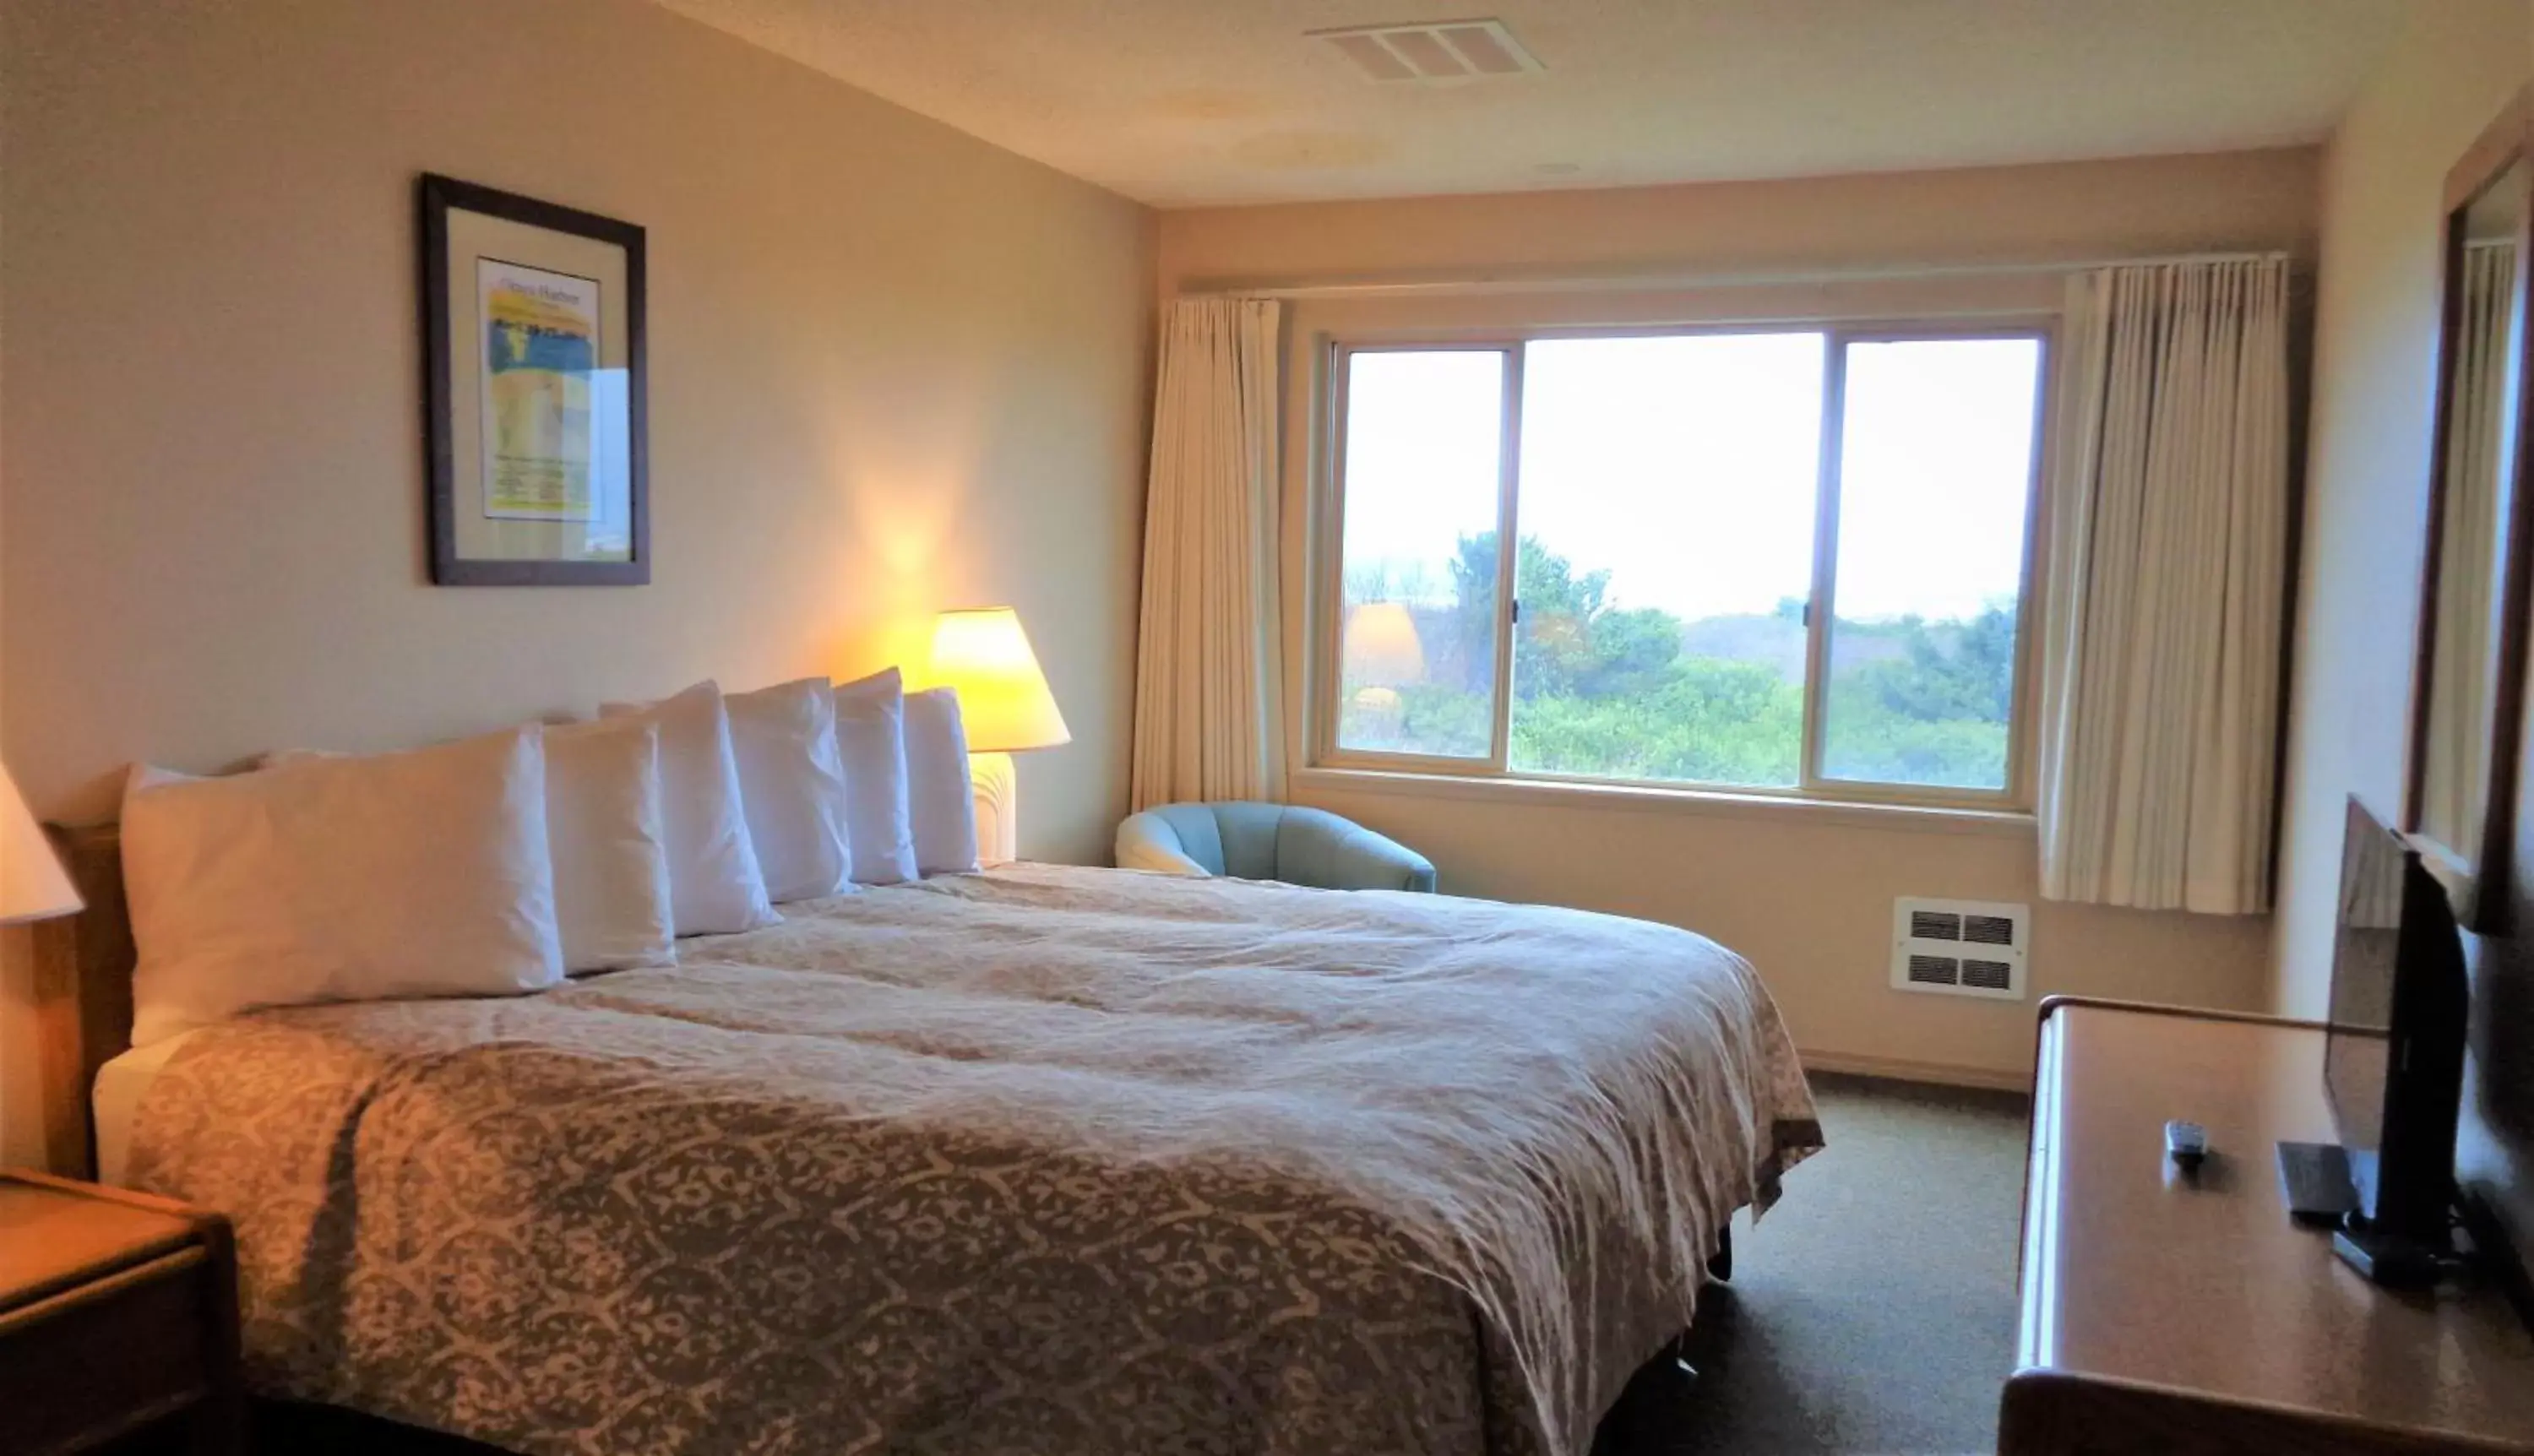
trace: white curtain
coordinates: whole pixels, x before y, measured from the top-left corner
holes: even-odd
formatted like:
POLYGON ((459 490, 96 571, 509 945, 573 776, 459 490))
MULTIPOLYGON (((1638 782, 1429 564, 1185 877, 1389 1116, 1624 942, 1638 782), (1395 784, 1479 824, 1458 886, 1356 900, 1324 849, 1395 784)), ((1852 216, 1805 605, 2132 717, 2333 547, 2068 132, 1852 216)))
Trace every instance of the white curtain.
POLYGON ((1274 301, 1216 297, 1176 300, 1163 319, 1148 496, 1130 797, 1133 810, 1173 801, 1280 798, 1279 671, 1276 557, 1280 305, 1274 301))
POLYGON ((2119 266, 2070 279, 2051 491, 2042 676, 2039 808, 2042 892, 2050 898, 2233 915, 2267 910, 2288 527, 2287 267, 2280 259, 2119 266))
POLYGON ((2436 610, 2436 659, 2428 681, 2430 700, 2419 823, 2426 836, 2449 848, 2476 848, 2488 770, 2493 658, 2496 653, 2502 464, 2512 390, 2514 247, 2511 242, 2473 242, 2465 247, 2451 374, 2453 413, 2448 425, 2436 610))

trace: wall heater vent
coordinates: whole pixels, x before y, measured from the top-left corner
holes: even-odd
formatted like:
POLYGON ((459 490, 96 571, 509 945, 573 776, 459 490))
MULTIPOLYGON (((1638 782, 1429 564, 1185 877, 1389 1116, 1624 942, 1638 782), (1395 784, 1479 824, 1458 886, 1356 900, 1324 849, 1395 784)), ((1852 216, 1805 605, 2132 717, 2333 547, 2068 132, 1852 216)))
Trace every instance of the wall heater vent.
POLYGON ((1891 985, 1899 990, 2020 1000, 2025 995, 2030 908, 2026 905, 1902 897, 1896 900, 1891 985))

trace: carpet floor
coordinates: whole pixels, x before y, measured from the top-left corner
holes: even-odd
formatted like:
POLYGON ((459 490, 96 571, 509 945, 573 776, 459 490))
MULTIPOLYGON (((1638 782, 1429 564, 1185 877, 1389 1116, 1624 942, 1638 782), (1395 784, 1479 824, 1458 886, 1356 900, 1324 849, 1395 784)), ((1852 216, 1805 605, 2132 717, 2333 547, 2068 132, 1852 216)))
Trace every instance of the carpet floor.
POLYGON ((1735 1219, 1733 1281, 1708 1291, 1682 1353, 1695 1377, 1660 1359, 1642 1371, 1600 1428, 1595 1456, 1686 1456, 1690 1453, 1880 1453, 1884 1456, 1946 1456, 1993 1451, 1998 1398, 2013 1360, 2015 1282, 2027 1104, 2021 1096, 1925 1088, 1886 1081, 1815 1076, 1828 1147, 1787 1175, 1781 1202, 1753 1228, 1746 1215, 1735 1219))

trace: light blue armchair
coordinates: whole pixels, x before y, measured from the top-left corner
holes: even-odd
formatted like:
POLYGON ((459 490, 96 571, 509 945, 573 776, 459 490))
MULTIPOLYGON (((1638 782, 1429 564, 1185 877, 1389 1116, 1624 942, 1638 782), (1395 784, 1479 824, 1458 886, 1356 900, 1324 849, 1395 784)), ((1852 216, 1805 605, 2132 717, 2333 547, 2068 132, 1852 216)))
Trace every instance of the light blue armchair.
POLYGON ((1435 891, 1434 866, 1421 855, 1326 810, 1252 802, 1161 804, 1124 819, 1116 833, 1117 866, 1193 877, 1215 876, 1277 880, 1319 888, 1435 891))

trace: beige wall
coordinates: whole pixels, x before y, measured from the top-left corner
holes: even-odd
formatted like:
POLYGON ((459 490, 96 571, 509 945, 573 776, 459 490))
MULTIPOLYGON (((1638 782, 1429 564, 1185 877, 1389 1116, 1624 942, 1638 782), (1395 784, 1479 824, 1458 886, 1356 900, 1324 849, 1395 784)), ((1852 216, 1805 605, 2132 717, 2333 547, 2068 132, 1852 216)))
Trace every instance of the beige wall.
POLYGON ((2317 153, 2303 150, 1760 182, 1175 211, 1162 213, 1159 283, 1164 294, 1210 283, 1489 273, 1512 277, 1661 270, 1790 272, 1810 268, 2024 262, 2215 248, 2306 246, 2313 238, 2317 153))
MULTIPOLYGON (((2413 7, 2408 30, 2345 118, 2326 151, 2315 394, 2280 903, 2276 924, 2273 1004, 2290 1015, 2322 1015, 2327 1001, 2344 797, 2354 790, 2386 815, 2400 808, 2433 422, 2442 193, 2446 171, 2534 71, 2534 9, 2517 0, 2413 7)), ((2465 1180, 2492 1191, 2517 1227, 2520 1252, 2534 1259, 2534 940, 2522 936, 2486 941, 2467 936, 2474 976, 2473 1067, 2458 1160, 2465 1180)), ((2534 925, 2534 778, 2521 760, 2514 882, 2505 887, 2519 925, 2534 925)))
POLYGON ((2327 985, 2344 797, 2356 791, 2388 816, 2400 809, 2434 405, 2433 361, 2439 316, 2441 195, 2446 170, 2529 76, 2528 14, 2522 0, 2414 7, 2406 34, 2362 93, 2325 152, 2313 406, 2276 938, 2279 1008, 2296 1015, 2320 1014, 2327 985))
MULTIPOLYGON (((1415 280, 1469 273, 1513 280, 1604 273, 1752 273, 2073 260, 2216 249, 2312 249, 2318 156, 2312 150, 2037 167, 1653 189, 1171 212, 1161 216, 1161 287, 1345 279, 1415 280)), ((1828 814, 1777 805, 1584 800, 1536 789, 1456 791, 1303 771, 1293 797, 1358 819, 1428 852, 1451 890, 1635 914, 1697 929, 1749 955, 1768 981, 1803 1048, 1819 1062, 2012 1080, 2028 1068, 2033 1006, 1896 993, 1887 988, 1892 899, 1906 894, 2038 902, 2030 821, 1932 824, 1887 815, 1828 814)), ((1303 601, 1301 504, 1308 488, 1310 368, 1316 334, 1526 320, 1582 323, 2051 308, 2057 293, 2046 276, 2021 274, 1934 280, 1781 284, 1763 288, 1636 290, 1304 301, 1295 309, 1289 357, 1287 601, 1303 601)), ((2038 903, 2032 943, 2034 995, 2063 992, 2251 1007, 2263 996, 2268 923, 2038 903)), ((1288 680, 1299 689, 1301 625, 1288 623, 1288 680)))
MULTIPOLYGON (((715 676, 740 687, 809 672, 858 673, 906 656, 936 607, 1007 600, 1020 607, 1074 734, 1072 746, 1023 759, 1022 850, 1046 858, 1099 859, 1124 798, 1150 319, 1151 214, 639 0, 10 0, 0 84, 5 506, 0 633, 8 672, 0 749, 40 813, 89 815, 110 806, 113 770, 136 758, 206 770, 282 743, 384 749, 715 676), (653 584, 638 589, 438 589, 425 584, 412 177, 426 168, 619 216, 648 228, 653 584)), ((17 1087, 0 1156, 29 1151, 23 1023, 0 1046, 17 1087)))

